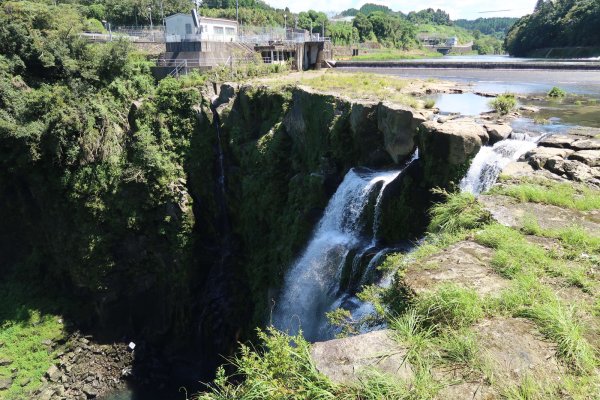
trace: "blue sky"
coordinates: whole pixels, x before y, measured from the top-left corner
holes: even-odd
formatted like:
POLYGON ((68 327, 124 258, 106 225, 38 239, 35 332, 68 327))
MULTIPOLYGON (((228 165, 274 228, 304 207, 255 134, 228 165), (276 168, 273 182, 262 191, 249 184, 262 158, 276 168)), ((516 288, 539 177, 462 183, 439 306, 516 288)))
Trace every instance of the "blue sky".
POLYGON ((358 8, 364 3, 369 2, 385 5, 396 11, 400 11, 407 12, 430 7, 443 9, 449 13, 453 19, 464 18, 472 19, 480 17, 501 16, 505 16, 516 17, 531 13, 537 0, 428 0, 424 1, 404 0, 375 1, 353 0, 266 0, 267 3, 275 7, 280 8, 289 7, 291 11, 295 12, 304 11, 310 9, 327 12, 332 11, 341 11, 345 9, 353 7, 358 8), (488 11, 500 11, 491 13, 488 11))

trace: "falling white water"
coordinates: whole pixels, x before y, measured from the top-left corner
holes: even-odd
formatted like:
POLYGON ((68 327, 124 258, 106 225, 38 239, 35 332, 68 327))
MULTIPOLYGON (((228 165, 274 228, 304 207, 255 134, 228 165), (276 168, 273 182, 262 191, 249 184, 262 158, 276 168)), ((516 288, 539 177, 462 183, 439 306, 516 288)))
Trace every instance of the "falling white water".
MULTIPOLYGON (((353 169, 349 171, 329 203, 312 239, 304 252, 287 273, 281 296, 275 307, 273 315, 273 326, 295 335, 301 329, 308 340, 320 340, 329 337, 331 333, 327 326, 325 313, 336 308, 335 304, 341 301, 338 297, 339 285, 345 260, 351 250, 357 249, 357 254, 363 254, 375 239, 361 237, 361 226, 364 222, 362 216, 369 204, 370 195, 373 190, 379 190, 376 206, 379 206, 381 194, 387 185, 397 177, 401 171, 376 172, 359 172, 353 169)), ((377 230, 376 217, 373 230, 377 230)), ((379 215, 375 209, 375 215, 379 215)))
POLYGON ((518 160, 522 155, 536 147, 536 142, 540 137, 533 138, 523 135, 521 140, 509 139, 498 142, 493 147, 487 146, 482 148, 479 153, 475 157, 467 174, 462 180, 460 184, 461 190, 477 194, 487 191, 496 181, 503 169, 511 162, 518 160))

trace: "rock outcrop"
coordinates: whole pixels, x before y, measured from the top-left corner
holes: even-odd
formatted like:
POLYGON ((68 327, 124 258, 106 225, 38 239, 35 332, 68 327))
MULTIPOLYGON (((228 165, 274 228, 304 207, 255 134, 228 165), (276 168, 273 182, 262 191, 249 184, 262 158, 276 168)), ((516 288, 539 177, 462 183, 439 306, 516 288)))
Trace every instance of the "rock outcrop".
POLYGON ((538 147, 524 155, 520 161, 529 163, 536 171, 546 171, 551 174, 555 175, 555 179, 563 179, 589 183, 598 186, 600 185, 600 138, 589 136, 595 132, 582 129, 576 129, 565 135, 553 135, 541 140, 538 147))
POLYGON ((464 175, 468 169, 471 161, 479 151, 482 145, 482 136, 486 134, 484 128, 475 122, 458 120, 459 121, 451 121, 441 124, 431 121, 426 122, 421 125, 420 148, 420 156, 424 163, 426 181, 433 186, 447 187, 450 182, 458 182, 464 175))
POLYGON ((373 372, 382 373, 407 382, 413 378, 413 371, 407 359, 407 349, 399 345, 393 338, 393 332, 388 330, 382 330, 358 336, 317 343, 313 345, 311 353, 312 358, 318 371, 322 373, 334 382, 347 384, 356 382, 373 372))

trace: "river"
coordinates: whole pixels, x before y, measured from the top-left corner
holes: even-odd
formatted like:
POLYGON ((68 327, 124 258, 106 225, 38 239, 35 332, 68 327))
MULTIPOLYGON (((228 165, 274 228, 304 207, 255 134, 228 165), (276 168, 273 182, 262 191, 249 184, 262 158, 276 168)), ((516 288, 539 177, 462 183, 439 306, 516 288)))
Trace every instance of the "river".
MULTIPOLYGON (((570 93, 592 96, 600 99, 600 71, 577 71, 543 70, 463 69, 441 68, 428 68, 358 67, 338 68, 339 71, 359 72, 367 72, 391 75, 407 78, 433 78, 437 79, 455 81, 472 85, 474 90, 492 93, 500 93, 509 92, 523 94, 539 94, 548 92, 553 86, 558 86, 570 93)), ((416 61, 430 61, 432 65, 441 60, 445 62, 468 62, 485 61, 501 63, 506 62, 533 63, 542 61, 568 64, 588 61, 590 60, 570 60, 530 59, 514 58, 506 56, 447 56, 439 59, 423 60, 416 61)))

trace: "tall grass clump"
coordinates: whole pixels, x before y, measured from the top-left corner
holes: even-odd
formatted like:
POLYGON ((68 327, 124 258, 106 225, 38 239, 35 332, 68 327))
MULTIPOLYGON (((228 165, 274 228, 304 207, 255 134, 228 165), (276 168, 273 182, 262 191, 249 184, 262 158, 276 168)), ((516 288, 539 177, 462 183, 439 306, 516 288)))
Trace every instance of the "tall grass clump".
POLYGON ((547 94, 547 96, 553 98, 562 98, 566 97, 567 93, 562 89, 558 87, 554 86, 547 94))
POLYGON ((445 197, 445 201, 437 204, 432 207, 430 211, 431 221, 428 227, 428 232, 433 233, 440 233, 455 234, 461 231, 478 228, 491 221, 491 216, 477 201, 474 195, 466 192, 458 192, 450 194, 444 191, 438 190, 435 192, 445 197))
POLYGON ((502 115, 506 115, 513 111, 517 107, 517 102, 516 98, 514 94, 507 93, 497 97, 489 103, 492 108, 498 113, 502 115))

